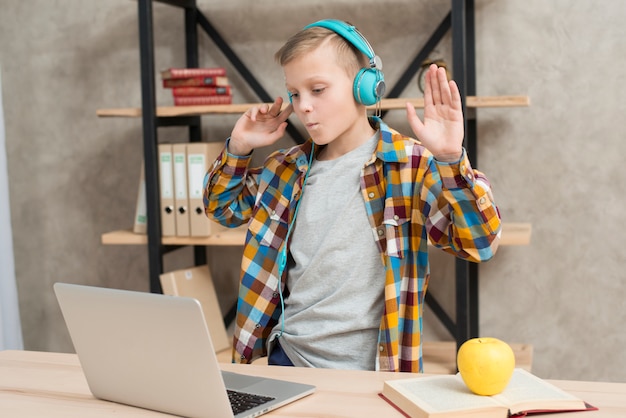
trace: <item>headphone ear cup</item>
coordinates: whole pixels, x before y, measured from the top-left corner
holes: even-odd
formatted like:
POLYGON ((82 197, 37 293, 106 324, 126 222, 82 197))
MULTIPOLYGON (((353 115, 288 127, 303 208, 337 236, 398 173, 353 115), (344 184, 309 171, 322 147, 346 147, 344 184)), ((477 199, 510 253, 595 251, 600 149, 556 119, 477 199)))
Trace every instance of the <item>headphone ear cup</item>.
POLYGON ((385 91, 384 77, 381 71, 373 68, 362 68, 358 73, 355 78, 353 86, 353 93, 356 101, 361 104, 368 106, 376 104, 382 97, 385 91))

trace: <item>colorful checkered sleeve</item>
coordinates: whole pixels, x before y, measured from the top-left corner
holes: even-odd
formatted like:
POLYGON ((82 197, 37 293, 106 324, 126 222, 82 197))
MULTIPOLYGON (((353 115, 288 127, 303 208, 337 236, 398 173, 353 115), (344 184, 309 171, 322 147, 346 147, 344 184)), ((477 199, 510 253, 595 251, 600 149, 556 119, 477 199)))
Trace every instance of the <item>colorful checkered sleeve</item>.
POLYGON ((464 149, 460 162, 454 163, 441 163, 431 157, 429 174, 427 175, 422 195, 428 210, 426 224, 431 242, 436 246, 463 259, 475 262, 488 261, 495 254, 499 241, 500 219, 487 178, 480 171, 472 169, 464 149))
POLYGON ((248 221, 252 212, 257 188, 253 170, 249 170, 250 156, 238 156, 228 153, 227 148, 228 142, 205 176, 203 198, 206 215, 227 227, 237 227, 248 221))

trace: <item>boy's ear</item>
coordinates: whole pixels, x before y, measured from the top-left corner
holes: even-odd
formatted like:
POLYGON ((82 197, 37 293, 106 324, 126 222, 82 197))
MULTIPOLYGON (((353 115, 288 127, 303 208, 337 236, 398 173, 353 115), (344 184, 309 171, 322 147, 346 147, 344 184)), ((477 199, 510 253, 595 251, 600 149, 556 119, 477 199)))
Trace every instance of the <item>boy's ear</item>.
POLYGON ((355 78, 353 85, 353 93, 356 101, 361 104, 368 106, 373 105, 380 101, 384 94, 386 89, 383 72, 375 68, 362 68, 355 78))

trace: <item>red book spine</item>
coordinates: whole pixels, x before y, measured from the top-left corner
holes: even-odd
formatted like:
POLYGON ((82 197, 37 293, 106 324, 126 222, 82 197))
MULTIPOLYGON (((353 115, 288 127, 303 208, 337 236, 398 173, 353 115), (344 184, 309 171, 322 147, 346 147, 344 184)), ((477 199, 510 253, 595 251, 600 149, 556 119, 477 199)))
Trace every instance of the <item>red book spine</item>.
POLYGON ((221 67, 207 67, 205 68, 170 68, 161 72, 162 78, 165 79, 173 79, 195 77, 204 77, 221 76, 225 76, 226 72, 225 68, 221 67))
POLYGON ((185 87, 210 86, 208 87, 225 86, 229 86, 228 78, 224 76, 200 76, 198 77, 193 77, 177 79, 163 79, 162 82, 164 88, 185 87))
POLYGON ((230 86, 223 86, 221 87, 178 87, 172 88, 172 93, 174 97, 183 96, 203 96, 226 95, 232 95, 230 86))
POLYGON ((177 106, 204 105, 231 104, 232 104, 232 96, 228 95, 215 95, 211 96, 182 96, 174 97, 174 104, 177 106))

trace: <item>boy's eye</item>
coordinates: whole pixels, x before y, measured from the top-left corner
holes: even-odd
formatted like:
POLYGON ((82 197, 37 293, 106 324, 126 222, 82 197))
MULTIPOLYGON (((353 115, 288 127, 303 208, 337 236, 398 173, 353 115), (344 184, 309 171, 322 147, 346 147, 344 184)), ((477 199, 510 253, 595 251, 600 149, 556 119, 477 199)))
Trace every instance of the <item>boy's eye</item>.
MULTIPOLYGON (((299 98, 299 93, 289 91, 287 92, 289 100, 292 101, 299 98)), ((318 95, 322 94, 325 90, 325 87, 320 87, 322 88, 317 88, 311 89, 311 93, 314 95, 318 95)))

